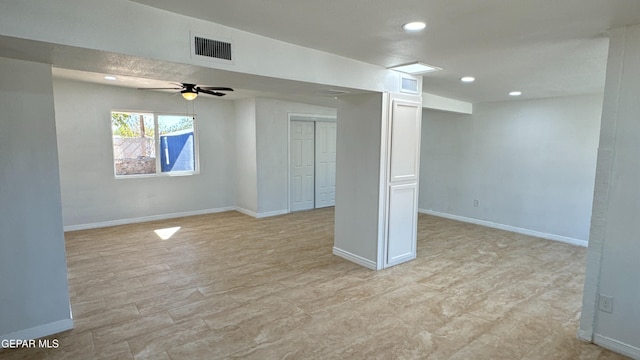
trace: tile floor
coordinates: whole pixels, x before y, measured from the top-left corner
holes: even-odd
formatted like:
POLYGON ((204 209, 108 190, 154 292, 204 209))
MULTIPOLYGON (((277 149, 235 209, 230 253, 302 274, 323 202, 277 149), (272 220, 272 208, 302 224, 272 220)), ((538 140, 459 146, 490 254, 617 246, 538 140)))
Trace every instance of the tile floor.
POLYGON ((75 329, 49 338, 60 341, 58 350, 0 350, 0 359, 438 359, 620 359, 624 357, 576 339, 584 277, 586 249, 565 244, 420 214, 417 260, 376 273, 332 255, 334 210, 330 208, 263 219, 255 219, 233 212, 67 233, 68 273, 75 329), (161 240, 154 230, 180 227, 168 240, 161 240))

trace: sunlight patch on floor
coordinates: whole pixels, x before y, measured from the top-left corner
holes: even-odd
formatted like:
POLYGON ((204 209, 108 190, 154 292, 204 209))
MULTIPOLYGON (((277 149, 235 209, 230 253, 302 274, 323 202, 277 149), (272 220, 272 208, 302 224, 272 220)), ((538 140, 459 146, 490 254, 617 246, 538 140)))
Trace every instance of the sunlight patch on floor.
POLYGON ((171 238, 175 233, 181 229, 181 227, 177 226, 179 227, 175 227, 159 229, 154 230, 155 233, 163 240, 167 240, 171 238))

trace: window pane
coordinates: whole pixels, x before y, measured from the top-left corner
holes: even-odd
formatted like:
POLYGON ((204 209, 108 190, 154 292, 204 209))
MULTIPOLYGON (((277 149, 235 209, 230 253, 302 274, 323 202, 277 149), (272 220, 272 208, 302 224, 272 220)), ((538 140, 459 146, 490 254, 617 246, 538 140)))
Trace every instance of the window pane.
POLYGON ((114 162, 115 174, 119 176, 124 175, 156 174, 155 131, 153 114, 133 113, 112 112, 111 116, 113 140, 114 162))
POLYGON ((158 125, 160 144, 160 155, 161 171, 166 173, 171 172, 186 171, 195 172, 195 152, 194 129, 194 118, 187 116, 163 115, 158 115, 158 125))

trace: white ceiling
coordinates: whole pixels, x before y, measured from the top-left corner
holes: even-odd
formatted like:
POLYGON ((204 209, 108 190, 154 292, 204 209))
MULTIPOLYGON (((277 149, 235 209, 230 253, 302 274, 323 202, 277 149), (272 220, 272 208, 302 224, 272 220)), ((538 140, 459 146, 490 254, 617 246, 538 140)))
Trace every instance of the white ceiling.
MULTIPOLYGON (((253 97, 264 97, 295 101, 304 103, 309 102, 330 107, 337 106, 334 96, 324 93, 326 87, 316 85, 290 81, 260 78, 249 75, 234 74, 225 77, 208 69, 207 74, 190 71, 179 72, 174 77, 180 79, 184 79, 187 73, 189 78, 198 78, 198 84, 205 86, 228 86, 234 88, 234 92, 225 92, 224 100, 235 100, 253 97), (248 90, 257 88, 262 88, 262 90, 248 90)), ((158 88, 175 87, 175 82, 155 79, 166 78, 167 74, 151 74, 145 73, 143 77, 123 75, 119 72, 115 72, 117 81, 106 81, 103 69, 95 69, 95 71, 85 71, 55 67, 51 71, 55 78, 100 84, 110 86, 116 86, 132 88, 158 88)), ((179 93, 179 90, 154 90, 169 93, 179 93)), ((218 99, 217 97, 205 94, 200 96, 218 99)), ((351 90, 350 93, 358 93, 363 91, 351 90)))
MULTIPOLYGON (((21 39, 9 38, 0 36, 0 56, 54 64, 52 72, 55 78, 95 83, 104 85, 134 88, 149 88, 172 87, 179 81, 196 83, 203 86, 223 86, 232 88, 236 91, 226 93, 225 100, 235 100, 250 97, 265 97, 335 107, 337 103, 333 90, 338 90, 353 94, 368 92, 363 90, 281 79, 214 69, 185 64, 172 63, 124 55, 38 42, 21 39), (105 75, 117 75, 117 82, 104 79, 105 75)), ((218 99, 208 95, 202 96, 218 99)))
POLYGON ((384 67, 415 61, 422 61, 445 69, 440 72, 424 75, 424 91, 444 96, 473 102, 506 100, 510 90, 522 90, 524 99, 603 92, 608 40, 605 32, 612 28, 640 23, 640 0, 415 0, 392 1, 388 0, 251 0, 234 1, 212 0, 132 0, 140 3, 292 43, 329 52, 384 67), (416 20, 427 21, 427 30, 417 34, 406 34, 401 28, 401 24, 416 20), (476 83, 461 84, 459 78, 466 75, 476 76, 476 83))

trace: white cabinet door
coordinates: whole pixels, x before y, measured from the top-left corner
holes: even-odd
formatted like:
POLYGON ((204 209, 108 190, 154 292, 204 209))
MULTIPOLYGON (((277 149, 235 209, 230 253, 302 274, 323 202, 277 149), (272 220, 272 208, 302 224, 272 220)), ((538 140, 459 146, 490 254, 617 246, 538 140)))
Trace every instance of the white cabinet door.
POLYGON ((419 159, 419 153, 415 152, 419 148, 420 136, 421 108, 414 103, 395 100, 393 102, 390 129, 390 182, 409 181, 417 181, 418 177, 419 159))
POLYGON ((291 160, 290 199, 291 211, 305 210, 314 208, 314 180, 315 176, 314 161, 314 154, 315 150, 314 141, 314 122, 304 121, 291 121, 291 128, 290 153, 291 160))
POLYGON ((390 186, 389 201, 388 233, 387 235, 388 239, 386 265, 391 266, 416 258, 417 206, 417 187, 413 184, 407 184, 403 185, 390 186))
POLYGON ((336 165, 336 122, 316 122, 316 123, 316 179, 315 207, 318 208, 333 206, 335 205, 335 187, 336 165))
POLYGON ((416 254, 419 162, 422 108, 418 96, 414 102, 411 96, 391 95, 390 118, 388 119, 387 154, 386 203, 384 267, 390 267, 414 259, 416 254))

